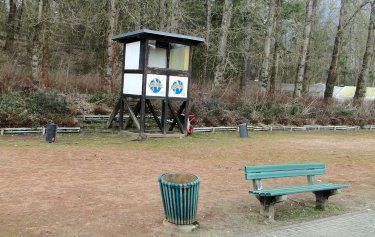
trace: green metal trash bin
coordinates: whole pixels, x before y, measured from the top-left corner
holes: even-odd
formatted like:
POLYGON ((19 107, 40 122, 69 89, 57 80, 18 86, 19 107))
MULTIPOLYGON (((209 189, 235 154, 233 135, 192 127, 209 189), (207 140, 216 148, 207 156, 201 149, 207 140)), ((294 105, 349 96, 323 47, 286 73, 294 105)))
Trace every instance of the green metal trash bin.
POLYGON ((173 224, 182 225, 188 225, 193 224, 196 220, 198 201, 199 188, 200 180, 199 176, 189 173, 167 173, 160 175, 158 179, 160 187, 161 195, 163 203, 164 211, 166 220, 173 224))

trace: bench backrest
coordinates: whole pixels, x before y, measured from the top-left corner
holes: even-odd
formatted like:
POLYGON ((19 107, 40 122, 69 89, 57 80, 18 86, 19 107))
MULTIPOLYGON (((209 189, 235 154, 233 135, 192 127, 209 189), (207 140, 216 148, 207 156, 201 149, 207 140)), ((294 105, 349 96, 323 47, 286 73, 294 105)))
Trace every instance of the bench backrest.
POLYGON ((291 164, 279 165, 257 166, 245 166, 245 180, 256 180, 272 178, 278 178, 298 176, 308 176, 326 174, 325 167, 325 163, 308 163, 306 164, 291 164))

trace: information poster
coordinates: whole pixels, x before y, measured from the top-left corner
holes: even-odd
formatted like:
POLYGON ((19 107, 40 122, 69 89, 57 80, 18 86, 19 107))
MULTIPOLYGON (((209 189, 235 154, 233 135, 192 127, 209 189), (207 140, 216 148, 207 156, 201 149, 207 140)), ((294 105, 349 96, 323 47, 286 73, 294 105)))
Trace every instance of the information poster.
POLYGON ((166 95, 166 75, 147 74, 146 92, 146 96, 150 96, 165 97, 166 95))
POLYGON ((169 97, 174 98, 187 98, 188 88, 188 77, 182 77, 174 76, 170 76, 169 79, 169 97))

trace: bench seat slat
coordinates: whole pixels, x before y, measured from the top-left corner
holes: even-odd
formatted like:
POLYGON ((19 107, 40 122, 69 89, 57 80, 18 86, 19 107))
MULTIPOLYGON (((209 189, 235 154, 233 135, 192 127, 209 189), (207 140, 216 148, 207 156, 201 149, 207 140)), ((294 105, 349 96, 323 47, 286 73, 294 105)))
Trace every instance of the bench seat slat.
POLYGON ((325 164, 323 163, 308 163, 304 164, 295 164, 277 165, 257 166, 245 166, 245 171, 246 173, 251 172, 259 172, 278 171, 286 171, 297 170, 316 169, 325 169, 325 164))
POLYGON ((276 171, 262 172, 256 173, 258 172, 252 173, 246 173, 246 178, 247 180, 258 179, 277 178, 288 177, 298 176, 317 175, 325 174, 326 173, 325 169, 312 169, 310 170, 301 170, 281 171, 276 171))
POLYGON ((269 189, 257 190, 253 190, 249 191, 250 193, 261 196, 277 196, 291 194, 307 192, 323 191, 327 190, 331 190, 345 188, 346 188, 351 186, 345 184, 341 184, 323 183, 324 184, 319 184, 300 186, 292 186, 280 188, 269 189))

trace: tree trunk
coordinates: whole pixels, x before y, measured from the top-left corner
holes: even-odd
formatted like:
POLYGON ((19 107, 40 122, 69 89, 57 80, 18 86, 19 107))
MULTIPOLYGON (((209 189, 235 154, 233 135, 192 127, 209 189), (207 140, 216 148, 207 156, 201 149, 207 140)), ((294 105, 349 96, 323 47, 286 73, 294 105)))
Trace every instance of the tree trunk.
POLYGON ((324 94, 324 99, 328 100, 326 99, 332 98, 333 94, 334 87, 337 79, 337 66, 339 54, 340 47, 343 33, 342 29, 343 19, 345 11, 345 0, 341 0, 341 5, 339 18, 339 22, 337 28, 337 32, 335 38, 334 46, 332 56, 331 62, 330 66, 326 83, 326 88, 324 94))
POLYGON ((212 0, 206 0, 205 6, 206 10, 206 25, 205 44, 205 51, 203 68, 202 77, 203 77, 203 81, 206 81, 207 79, 207 70, 209 54, 210 44, 211 23, 212 15, 212 0))
POLYGON ((373 55, 375 36, 375 3, 374 1, 371 5, 371 13, 369 23, 368 31, 368 35, 365 53, 364 52, 362 67, 357 79, 357 84, 355 93, 354 97, 354 100, 360 104, 362 104, 365 97, 367 82, 368 82, 370 66, 372 57, 373 55))
POLYGON ((166 3, 169 1, 165 0, 160 0, 159 3, 159 15, 160 23, 159 27, 160 31, 166 31, 167 15, 168 4, 166 3))
POLYGON ((217 57, 218 59, 218 63, 216 67, 214 78, 214 87, 219 87, 223 84, 226 61, 227 40, 228 38, 229 30, 231 23, 232 14, 233 2, 232 0, 225 0, 224 7, 222 22, 221 27, 221 36, 218 48, 218 53, 217 57))
POLYGON ((295 81, 294 96, 295 97, 301 97, 305 66, 307 54, 308 47, 310 38, 311 28, 311 20, 313 5, 313 0, 309 0, 307 5, 306 12, 305 24, 304 35, 304 39, 303 44, 301 48, 301 52, 299 57, 299 61, 297 69, 297 76, 295 81))
POLYGON ((274 96, 276 89, 276 82, 278 78, 278 77, 279 55, 282 30, 282 7, 283 1, 281 0, 277 0, 276 3, 276 11, 275 24, 274 22, 275 28, 275 42, 273 56, 273 62, 271 70, 270 81, 270 86, 269 93, 274 96))
POLYGON ((40 87, 45 88, 49 86, 49 32, 49 21, 50 11, 49 0, 43 0, 43 5, 42 26, 43 39, 42 44, 42 63, 41 68, 42 72, 41 78, 41 82, 40 87))
POLYGON ((16 30, 15 34, 19 34, 19 32, 22 26, 22 17, 25 5, 25 0, 21 0, 21 6, 18 8, 17 13, 17 23, 16 30))
POLYGON ((112 38, 116 30, 118 21, 119 11, 119 1, 117 0, 110 0, 110 6, 109 10, 108 19, 109 29, 107 35, 107 47, 105 61, 104 90, 108 93, 112 93, 113 89, 113 71, 115 54, 114 49, 112 42, 112 38))
POLYGON ((33 81, 37 82, 39 86, 41 84, 40 77, 40 60, 41 40, 42 19, 43 11, 43 0, 39 0, 38 5, 38 12, 37 21, 34 28, 33 44, 32 55, 31 67, 32 69, 32 75, 33 81))
POLYGON ((6 24, 6 41, 4 46, 4 50, 8 51, 12 51, 13 47, 14 39, 16 28, 16 11, 17 9, 16 4, 16 0, 9 0, 9 11, 8 18, 6 24))
POLYGON ((309 90, 309 84, 310 86, 312 80, 311 75, 312 74, 311 67, 311 54, 314 49, 315 37, 317 22, 316 15, 316 11, 318 3, 318 0, 313 0, 312 16, 311 25, 311 31, 310 35, 311 35, 308 46, 308 50, 307 51, 305 67, 303 79, 302 93, 307 93, 309 90))
POLYGON ((264 51, 262 67, 261 80, 261 91, 266 92, 268 88, 269 78, 269 70, 270 60, 271 42, 271 38, 273 33, 273 29, 275 12, 276 4, 276 0, 271 0, 268 17, 267 30, 265 39, 264 44, 264 51))
POLYGON ((178 18, 179 12, 179 0, 172 0, 171 11, 170 19, 169 24, 170 24, 169 31, 173 33, 177 33, 178 31, 178 26, 179 16, 178 18))
POLYGON ((243 6, 245 9, 244 20, 244 24, 246 24, 245 29, 246 37, 245 35, 244 44, 244 70, 242 78, 241 76, 240 86, 240 90, 243 91, 247 91, 250 79, 251 80, 252 75, 253 76, 251 72, 252 72, 250 63, 251 55, 250 49, 252 41, 252 23, 250 15, 250 12, 253 6, 254 2, 255 1, 249 0, 244 0, 243 2, 243 6))

